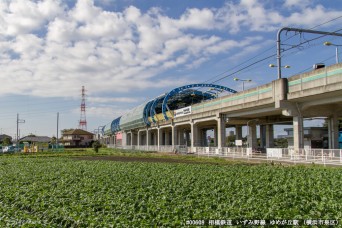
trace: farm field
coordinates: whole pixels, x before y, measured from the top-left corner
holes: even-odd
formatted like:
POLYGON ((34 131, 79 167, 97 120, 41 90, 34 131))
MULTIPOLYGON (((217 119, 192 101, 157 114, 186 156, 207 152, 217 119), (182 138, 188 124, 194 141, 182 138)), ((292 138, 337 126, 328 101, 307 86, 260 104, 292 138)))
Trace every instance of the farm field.
MULTIPOLYGON (((32 156, 0 156, 0 227, 19 226, 38 227, 36 226, 97 227, 186 226, 186 220, 231 219, 333 219, 342 221, 342 169, 333 167, 311 166, 288 166, 265 164, 248 164, 240 162, 229 162, 218 159, 179 158, 173 162, 165 161, 158 163, 156 159, 165 157, 154 154, 130 154, 118 152, 113 153, 106 151, 102 156, 139 158, 132 162, 113 159, 100 160, 96 157, 73 157, 76 153, 32 156), (147 156, 152 162, 143 161, 147 156)), ((82 152, 78 155, 87 156, 89 152, 82 152)))

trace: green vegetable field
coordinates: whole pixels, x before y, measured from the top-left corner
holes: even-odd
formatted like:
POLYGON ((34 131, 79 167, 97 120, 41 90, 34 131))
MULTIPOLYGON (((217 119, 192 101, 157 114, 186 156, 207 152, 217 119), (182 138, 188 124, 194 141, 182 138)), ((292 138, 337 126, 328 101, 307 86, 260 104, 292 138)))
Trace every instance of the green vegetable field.
POLYGON ((46 157, 2 156, 0 160, 0 227, 16 227, 20 226, 31 227, 59 226, 68 227, 136 227, 153 226, 158 227, 185 226, 185 220, 196 219, 336 219, 342 220, 342 168, 314 166, 293 166, 289 167, 268 164, 254 165, 237 163, 227 164, 198 164, 98 161, 88 161, 65 157, 46 157))

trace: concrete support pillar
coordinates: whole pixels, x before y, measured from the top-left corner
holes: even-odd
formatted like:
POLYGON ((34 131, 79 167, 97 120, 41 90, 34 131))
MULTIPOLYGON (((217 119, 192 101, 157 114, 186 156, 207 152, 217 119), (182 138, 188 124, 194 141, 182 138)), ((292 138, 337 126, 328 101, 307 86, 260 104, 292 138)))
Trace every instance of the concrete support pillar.
POLYGON ((248 147, 251 148, 257 148, 257 143, 256 124, 254 123, 250 123, 252 124, 248 124, 250 125, 246 127, 248 128, 247 137, 248 147))
POLYGON ((304 142, 303 125, 303 117, 299 115, 293 117, 293 139, 294 145, 293 145, 295 150, 301 149, 304 148, 304 142))
POLYGON ((147 151, 150 144, 150 137, 151 139, 150 134, 150 130, 148 129, 146 129, 146 141, 147 151))
POLYGON ((266 125, 266 148, 273 148, 274 146, 274 129, 273 124, 268 124, 270 125, 266 125))
POLYGON ((174 149, 175 146, 178 145, 177 139, 178 137, 178 131, 177 127, 173 126, 172 127, 172 131, 171 129, 172 137, 172 148, 174 149))
POLYGON ((170 140, 169 134, 169 130, 166 129, 165 132, 165 145, 170 145, 169 138, 170 140))
POLYGON ((190 140, 191 142, 191 130, 189 131, 185 131, 185 138, 186 142, 185 140, 185 145, 190 146, 191 144, 190 140))
POLYGON ((183 133, 185 133, 181 130, 177 128, 177 137, 178 137, 177 141, 178 145, 183 145, 183 143, 182 136, 184 140, 184 137, 183 133))
POLYGON ((157 130, 154 134, 154 145, 158 146, 158 132, 157 130))
POLYGON ((236 125, 235 128, 236 140, 242 140, 242 126, 240 125, 236 125))
POLYGON ((160 128, 158 126, 157 133, 157 140, 158 152, 160 149, 162 136, 162 132, 160 128))
POLYGON ((133 143, 133 145, 137 145, 138 143, 137 144, 138 138, 138 137, 137 133, 133 132, 132 133, 133 138, 132 136, 133 141, 132 139, 133 143))
POLYGON ((214 132, 214 147, 217 147, 218 145, 218 129, 216 126, 213 128, 214 132))
POLYGON ((220 117, 218 117, 217 120, 217 147, 220 148, 224 147, 225 146, 226 138, 226 131, 225 122, 224 118, 220 117))
POLYGON ((113 135, 113 142, 115 148, 116 146, 116 135, 113 135))
POLYGON ((206 133, 207 129, 201 129, 200 132, 201 142, 201 146, 208 146, 206 133))
POLYGON ((266 148, 266 125, 260 125, 260 147, 262 148, 266 148))
POLYGON ((337 115, 332 115, 328 120, 328 129, 329 145, 329 149, 339 149, 339 133, 338 120, 337 115))
POLYGON ((122 134, 121 146, 126 146, 127 144, 127 133, 123 131, 121 134, 122 134))
POLYGON ((197 137, 198 129, 197 125, 193 123, 191 123, 191 151, 195 151, 193 149, 196 145, 197 141, 197 137))
POLYGON ((137 145, 140 146, 141 140, 141 131, 138 131, 137 140, 137 145))

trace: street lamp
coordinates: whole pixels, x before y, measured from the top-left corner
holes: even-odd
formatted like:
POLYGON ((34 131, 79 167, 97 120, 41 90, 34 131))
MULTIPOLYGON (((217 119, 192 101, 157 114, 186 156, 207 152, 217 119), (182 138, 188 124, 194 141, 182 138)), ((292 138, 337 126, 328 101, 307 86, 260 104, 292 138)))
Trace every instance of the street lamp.
MULTIPOLYGON (((269 64, 270 69, 271 68, 276 67, 278 66, 274 64, 269 64)), ((283 68, 290 68, 292 67, 288 65, 284 65, 286 66, 283 66, 283 68)))
POLYGON ((98 132, 97 136, 98 134, 98 141, 100 138, 100 127, 101 129, 105 127, 105 125, 101 126, 98 126, 97 134, 98 132))
POLYGON ((341 46, 342 46, 342 45, 333 44, 333 43, 327 41, 327 42, 322 43, 326 46, 335 46, 336 48, 336 63, 339 63, 339 58, 338 47, 341 46))
POLYGON ((253 80, 249 79, 243 79, 235 78, 232 80, 237 81, 242 81, 242 82, 243 92, 244 90, 244 83, 246 82, 250 82, 253 80))

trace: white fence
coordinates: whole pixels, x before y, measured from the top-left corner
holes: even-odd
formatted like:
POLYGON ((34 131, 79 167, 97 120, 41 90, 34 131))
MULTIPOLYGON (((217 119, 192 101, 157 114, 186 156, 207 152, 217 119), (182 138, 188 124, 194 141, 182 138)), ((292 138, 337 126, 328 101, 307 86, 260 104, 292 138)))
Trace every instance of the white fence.
POLYGON ((267 148, 267 153, 262 153, 258 151, 253 151, 252 148, 233 148, 225 147, 221 148, 195 147, 195 153, 199 156, 206 156, 234 158, 251 159, 273 161, 279 161, 295 163, 306 163, 329 164, 342 165, 342 149, 299 149, 299 150, 284 148, 267 148))
POLYGON ((154 145, 152 146, 124 146, 119 148, 134 150, 150 151, 169 152, 173 152, 183 154, 193 154, 199 156, 216 157, 244 159, 250 159, 285 162, 296 163, 310 163, 338 165, 342 165, 342 149, 298 149, 298 150, 287 148, 267 148, 265 153, 259 152, 261 151, 252 150, 252 148, 234 147, 225 147, 221 148, 213 147, 197 147, 191 148, 184 145, 168 146, 163 145, 158 147, 154 145))

